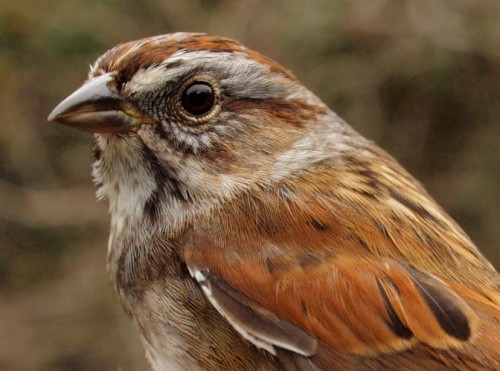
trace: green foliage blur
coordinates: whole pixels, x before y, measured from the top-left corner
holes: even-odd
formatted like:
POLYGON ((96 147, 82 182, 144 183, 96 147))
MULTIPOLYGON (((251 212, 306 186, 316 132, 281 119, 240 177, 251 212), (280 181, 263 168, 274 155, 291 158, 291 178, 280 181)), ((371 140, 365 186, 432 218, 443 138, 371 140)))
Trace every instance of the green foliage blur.
POLYGON ((499 236, 500 140, 500 2, 496 0, 394 0, 322 1, 136 0, 65 0, 0 0, 0 370, 141 370, 148 369, 133 326, 122 312, 105 272, 108 219, 105 204, 96 202, 89 172, 91 162, 90 137, 85 133, 46 123, 47 113, 85 79, 89 64, 104 51, 118 43, 152 35, 177 31, 200 31, 232 37, 289 67, 299 79, 356 129, 382 146, 419 178, 441 205, 455 218, 497 268, 500 264, 499 236))

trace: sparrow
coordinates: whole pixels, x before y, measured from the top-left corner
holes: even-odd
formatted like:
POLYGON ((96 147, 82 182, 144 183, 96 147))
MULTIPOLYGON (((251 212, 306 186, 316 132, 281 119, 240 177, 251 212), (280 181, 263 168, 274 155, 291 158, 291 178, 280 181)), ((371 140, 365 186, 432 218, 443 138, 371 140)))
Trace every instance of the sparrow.
POLYGON ((54 109, 47 120, 93 133, 94 149, 93 175, 99 199, 108 200, 111 223, 106 266, 124 309, 136 324, 148 359, 154 370, 451 370, 500 370, 500 276, 469 238, 408 172, 377 145, 361 136, 300 83, 293 74, 275 62, 233 40, 205 34, 173 33, 121 44, 103 54, 91 68, 88 80, 54 109))

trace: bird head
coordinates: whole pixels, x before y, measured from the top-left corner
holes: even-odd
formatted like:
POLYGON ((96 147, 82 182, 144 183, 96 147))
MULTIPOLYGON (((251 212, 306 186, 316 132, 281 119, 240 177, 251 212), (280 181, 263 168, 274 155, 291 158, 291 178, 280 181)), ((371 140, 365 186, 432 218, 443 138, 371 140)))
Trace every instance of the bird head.
POLYGON ((273 181, 309 164, 309 158, 317 156, 321 151, 316 140, 306 140, 309 135, 322 136, 319 123, 347 130, 340 120, 314 95, 299 83, 293 75, 277 63, 230 39, 202 34, 178 33, 148 38, 119 45, 102 55, 91 68, 88 80, 53 110, 48 120, 94 133, 95 149, 94 179, 99 188, 98 195, 109 200, 112 214, 141 219, 145 214, 158 215, 166 208, 179 206, 177 215, 182 214, 193 200, 210 200, 230 197, 235 193, 253 186, 273 181))

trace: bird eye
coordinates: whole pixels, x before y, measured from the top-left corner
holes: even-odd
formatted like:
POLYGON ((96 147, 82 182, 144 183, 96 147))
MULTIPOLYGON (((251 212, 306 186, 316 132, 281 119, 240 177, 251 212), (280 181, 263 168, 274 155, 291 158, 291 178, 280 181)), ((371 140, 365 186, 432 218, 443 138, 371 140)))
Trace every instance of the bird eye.
POLYGON ((186 88, 182 94, 181 99, 182 105, 186 112, 192 115, 197 116, 201 116, 207 113, 211 110, 214 105, 215 101, 215 94, 214 90, 208 83, 204 82, 194 82, 186 88))

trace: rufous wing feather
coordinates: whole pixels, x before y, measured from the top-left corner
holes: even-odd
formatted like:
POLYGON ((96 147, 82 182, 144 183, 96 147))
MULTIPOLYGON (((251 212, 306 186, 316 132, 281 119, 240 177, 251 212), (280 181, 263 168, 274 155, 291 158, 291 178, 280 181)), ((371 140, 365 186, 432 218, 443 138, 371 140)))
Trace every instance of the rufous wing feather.
MULTIPOLYGON (((320 263, 313 267, 300 268, 279 275, 262 266, 266 260, 256 254, 251 261, 247 256, 245 266, 216 264, 212 266, 202 266, 194 246, 185 254, 194 277, 204 286, 213 304, 236 328, 257 345, 266 348, 263 344, 291 350, 303 355, 311 355, 314 351, 313 343, 308 336, 345 352, 368 356, 378 353, 402 350, 420 342, 439 348, 458 346, 472 337, 477 327, 477 317, 469 305, 442 281, 436 277, 386 259, 368 261, 340 258, 320 263), (247 309, 252 315, 244 314, 247 309)), ((218 250, 214 245, 212 251, 218 250)))

